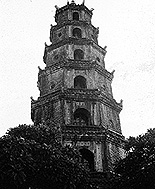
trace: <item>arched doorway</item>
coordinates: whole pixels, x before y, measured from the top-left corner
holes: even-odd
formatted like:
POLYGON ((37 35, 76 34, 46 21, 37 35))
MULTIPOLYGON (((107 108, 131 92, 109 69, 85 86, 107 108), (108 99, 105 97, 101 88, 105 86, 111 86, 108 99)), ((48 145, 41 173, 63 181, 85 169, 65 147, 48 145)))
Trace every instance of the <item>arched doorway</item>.
POLYGON ((83 108, 78 108, 74 113, 74 124, 82 126, 86 126, 84 125, 88 126, 91 125, 91 116, 89 111, 83 108))
POLYGON ((82 156, 82 164, 83 162, 86 166, 87 167, 88 167, 90 171, 94 171, 95 170, 94 167, 94 156, 93 152, 92 152, 89 150, 85 148, 80 149, 79 151, 82 156))
POLYGON ((74 88, 80 89, 84 89, 87 88, 86 82, 86 78, 82 76, 78 75, 80 76, 76 76, 74 79, 74 88))

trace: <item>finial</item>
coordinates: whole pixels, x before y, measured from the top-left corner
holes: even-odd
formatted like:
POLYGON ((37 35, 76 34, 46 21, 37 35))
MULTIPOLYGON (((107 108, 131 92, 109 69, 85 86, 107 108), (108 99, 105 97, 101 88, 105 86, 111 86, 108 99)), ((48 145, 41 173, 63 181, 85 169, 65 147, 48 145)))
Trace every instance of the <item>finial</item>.
POLYGON ((41 66, 38 66, 39 71, 41 71, 43 70, 39 67, 41 66))
POLYGON ((90 11, 93 12, 94 8, 91 8, 90 11))
POLYGON ((45 45, 46 48, 48 46, 46 42, 44 43, 45 45))
POLYGON ((85 0, 83 0, 82 5, 86 4, 85 3, 85 0))
POLYGON ((121 98, 120 102, 120 105, 123 106, 123 100, 121 98))
POLYGON ((34 102, 35 101, 31 95, 30 100, 31 98, 31 102, 34 102))
POLYGON ((111 73, 113 75, 115 71, 114 69, 111 73))
POLYGON ((55 7, 57 11, 59 8, 56 4, 55 7))
POLYGON ((69 0, 67 0, 67 5, 69 5, 69 0))
POLYGON ((107 46, 106 46, 102 49, 106 50, 107 46))
POLYGON ((75 4, 74 0, 72 0, 71 3, 74 4, 75 4))
POLYGON ((99 27, 97 27, 95 31, 95 34, 99 34, 99 27))

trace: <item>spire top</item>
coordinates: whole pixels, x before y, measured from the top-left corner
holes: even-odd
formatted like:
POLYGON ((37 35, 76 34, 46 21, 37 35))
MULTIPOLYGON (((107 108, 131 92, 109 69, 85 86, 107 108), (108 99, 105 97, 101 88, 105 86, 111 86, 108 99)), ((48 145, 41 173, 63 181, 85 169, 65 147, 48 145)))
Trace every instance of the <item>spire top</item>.
POLYGON ((82 4, 84 5, 85 4, 85 0, 83 0, 82 4))
POLYGON ((71 4, 75 4, 75 1, 73 0, 71 2, 71 4))

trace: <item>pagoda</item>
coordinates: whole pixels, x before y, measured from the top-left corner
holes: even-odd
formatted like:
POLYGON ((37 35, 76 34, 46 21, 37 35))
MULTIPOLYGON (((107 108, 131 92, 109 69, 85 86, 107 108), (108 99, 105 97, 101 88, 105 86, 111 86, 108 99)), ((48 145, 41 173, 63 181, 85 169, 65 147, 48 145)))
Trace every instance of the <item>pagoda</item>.
POLYGON ((40 95, 37 100, 31 100, 31 118, 35 125, 42 124, 44 123, 50 127, 55 127, 60 133, 62 145, 66 145, 75 146, 79 151, 81 153, 83 162, 86 162, 91 172, 97 172, 112 171, 115 162, 124 156, 123 143, 124 145, 124 137, 122 134, 119 115, 122 109, 122 100, 118 104, 113 97, 111 84, 114 76, 114 72, 108 72, 105 67, 106 45, 104 48, 98 45, 98 40, 99 28, 92 25, 91 21, 93 13, 93 9, 89 9, 86 7, 84 1, 81 5, 77 4, 72 0, 71 2, 60 8, 56 5, 55 19, 56 25, 51 25, 50 36, 51 45, 45 44, 43 60, 45 64, 45 68, 43 69, 39 68, 38 78, 38 82, 37 82, 40 93, 40 95))

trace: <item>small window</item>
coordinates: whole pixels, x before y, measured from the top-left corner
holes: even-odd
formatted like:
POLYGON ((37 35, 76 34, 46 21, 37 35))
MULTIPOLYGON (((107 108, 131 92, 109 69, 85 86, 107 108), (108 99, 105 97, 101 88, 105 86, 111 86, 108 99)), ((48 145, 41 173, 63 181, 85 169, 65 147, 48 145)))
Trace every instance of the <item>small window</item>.
POLYGON ((82 76, 77 76, 76 78, 75 76, 74 83, 74 88, 79 88, 83 89, 87 88, 86 81, 86 79, 82 76))
POLYGON ((77 38, 82 38, 82 34, 81 29, 77 28, 74 28, 73 31, 73 36, 77 38))
POLYGON ((79 19, 79 13, 78 12, 74 12, 73 15, 73 20, 74 20, 78 21, 79 19))
POLYGON ((79 60, 84 59, 84 52, 80 49, 76 49, 74 52, 74 58, 75 60, 79 60))

